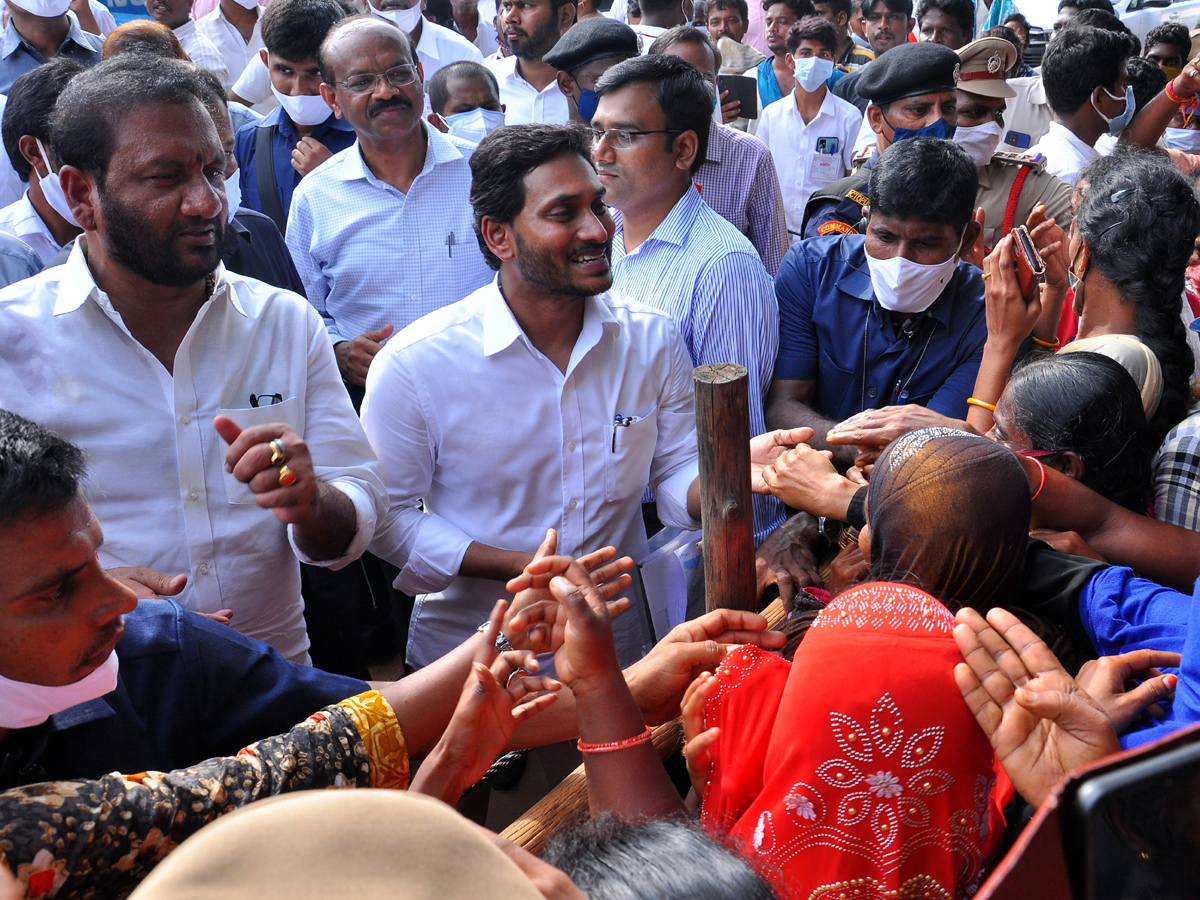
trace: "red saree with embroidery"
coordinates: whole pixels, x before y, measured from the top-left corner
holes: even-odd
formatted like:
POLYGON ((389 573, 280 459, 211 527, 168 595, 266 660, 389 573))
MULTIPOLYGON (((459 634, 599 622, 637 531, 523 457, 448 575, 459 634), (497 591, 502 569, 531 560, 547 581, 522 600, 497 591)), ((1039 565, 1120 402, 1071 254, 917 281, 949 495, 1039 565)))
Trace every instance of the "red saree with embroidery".
POLYGON ((953 666, 962 660, 951 633, 955 619, 940 602, 914 587, 874 582, 848 591, 832 600, 812 624, 792 663, 749 646, 732 653, 718 671, 719 686, 705 707, 705 727, 720 726, 710 780, 703 799, 703 823, 715 836, 730 838, 782 897, 791 900, 948 900, 970 896, 982 881, 984 865, 1004 834, 1003 810, 1014 791, 954 683, 953 666))

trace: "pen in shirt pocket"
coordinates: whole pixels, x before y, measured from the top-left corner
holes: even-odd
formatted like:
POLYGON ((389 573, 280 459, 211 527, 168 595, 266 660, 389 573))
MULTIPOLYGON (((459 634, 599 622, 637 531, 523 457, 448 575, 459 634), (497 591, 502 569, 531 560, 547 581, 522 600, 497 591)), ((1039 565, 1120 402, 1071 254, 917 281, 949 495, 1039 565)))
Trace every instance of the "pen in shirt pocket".
POLYGON ((627 427, 641 420, 639 416, 624 416, 617 414, 614 418, 613 425, 614 423, 612 446, 612 451, 614 454, 616 450, 618 429, 623 427, 627 427))

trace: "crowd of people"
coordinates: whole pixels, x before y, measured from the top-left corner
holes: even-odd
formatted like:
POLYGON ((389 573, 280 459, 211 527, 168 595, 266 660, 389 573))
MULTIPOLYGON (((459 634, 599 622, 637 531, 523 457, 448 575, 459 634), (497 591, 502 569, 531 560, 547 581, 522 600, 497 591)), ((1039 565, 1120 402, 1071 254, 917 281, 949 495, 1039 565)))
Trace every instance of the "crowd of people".
POLYGON ((441 0, 148 0, 145 18, 118 25, 96 0, 9 0, 0 65, 5 163, 0 165, 0 878, 0 898, 407 896, 725 898, 970 897, 1067 773, 1200 722, 1200 470, 1200 57, 1182 23, 1134 35, 1106 0, 1062 0, 1042 58, 1029 57, 1030 22, 960 0, 666 0, 441 0), (719 609, 665 627, 648 611, 662 585, 639 574, 655 534, 705 530, 692 369, 731 362, 744 370, 749 430, 734 458, 748 461, 759 612, 719 609), (590 816, 563 829, 537 857, 451 809, 550 746, 583 759, 590 816), (682 719, 686 764, 663 765, 652 727, 682 719), (373 679, 370 665, 391 652, 403 660, 397 681, 373 679), (785 619, 777 631, 760 612, 778 598, 785 619))

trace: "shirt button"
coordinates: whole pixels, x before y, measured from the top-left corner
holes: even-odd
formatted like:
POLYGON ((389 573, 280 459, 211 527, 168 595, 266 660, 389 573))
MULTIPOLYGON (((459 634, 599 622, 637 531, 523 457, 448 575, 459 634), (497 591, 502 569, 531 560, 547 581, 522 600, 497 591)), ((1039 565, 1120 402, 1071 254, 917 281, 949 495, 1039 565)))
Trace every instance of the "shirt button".
POLYGON ((187 425, 191 422, 191 416, 186 413, 180 416, 180 421, 183 425, 187 425))
POLYGON ((408 251, 408 255, 412 256, 415 255, 415 251, 413 249, 409 249, 408 251))
POLYGON ((576 499, 572 499, 567 506, 571 510, 576 510, 578 503, 576 499))
POLYGON ((199 573, 206 576, 209 572, 209 567, 205 564, 201 564, 198 569, 199 573))
POLYGON ((877 395, 877 389, 874 387, 870 387, 867 391, 867 397, 874 399, 877 395))
POLYGON ((196 489, 193 488, 189 490, 187 495, 189 500, 196 500, 199 495, 196 489))
POLYGON ((576 448, 576 442, 572 441, 568 444, 568 449, 570 452, 574 452, 576 448))

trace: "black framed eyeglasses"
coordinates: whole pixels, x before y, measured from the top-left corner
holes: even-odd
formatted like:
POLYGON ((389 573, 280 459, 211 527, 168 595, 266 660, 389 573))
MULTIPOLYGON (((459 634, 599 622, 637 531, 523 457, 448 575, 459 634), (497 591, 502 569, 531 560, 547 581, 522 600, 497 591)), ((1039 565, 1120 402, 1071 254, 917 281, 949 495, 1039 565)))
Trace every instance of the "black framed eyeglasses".
POLYGON ((605 139, 611 148, 617 150, 629 149, 633 144, 635 137, 644 135, 659 134, 682 134, 683 130, 671 130, 667 129, 655 130, 597 129, 591 129, 594 139, 598 143, 601 139, 605 139))
POLYGON ((345 80, 336 82, 352 93, 360 94, 374 92, 381 78, 385 78, 394 87, 399 88, 413 84, 417 80, 418 74, 417 65, 401 65, 393 68, 384 73, 362 73, 345 80))

